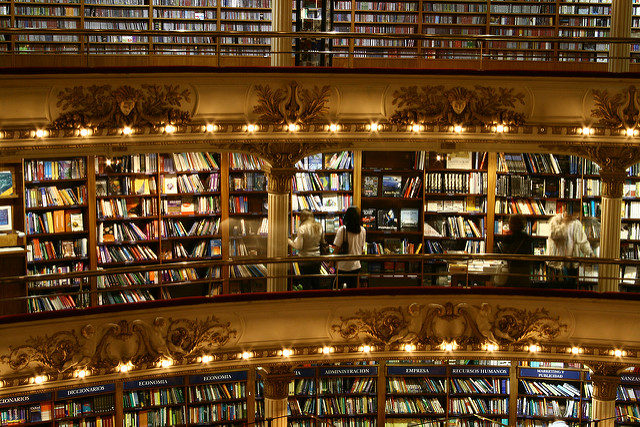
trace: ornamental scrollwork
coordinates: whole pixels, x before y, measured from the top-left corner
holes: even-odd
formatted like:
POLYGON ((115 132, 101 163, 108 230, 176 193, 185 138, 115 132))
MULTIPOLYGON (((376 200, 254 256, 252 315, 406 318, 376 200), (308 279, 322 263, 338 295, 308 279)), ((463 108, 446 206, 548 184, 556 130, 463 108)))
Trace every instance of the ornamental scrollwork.
POLYGON ((165 86, 143 84, 140 89, 129 86, 123 86, 113 89, 108 85, 93 85, 89 87, 77 86, 59 92, 56 106, 63 111, 58 118, 54 120, 53 127, 57 129, 102 128, 110 128, 142 126, 183 125, 191 122, 191 114, 181 109, 182 103, 190 103, 190 91, 186 89, 181 90, 179 86, 163 85, 165 86))
POLYGON ((106 323, 97 328, 89 323, 79 330, 60 331, 53 334, 31 337, 22 345, 15 347, 9 346, 10 353, 0 356, 0 361, 15 371, 26 369, 42 368, 62 372, 72 369, 89 369, 114 368, 120 364, 130 362, 136 365, 152 365, 167 357, 178 362, 225 346, 237 333, 229 324, 212 317, 201 320, 179 319, 156 317, 151 323, 141 320, 123 320, 117 323, 106 323))
POLYGON ((328 111, 327 103, 329 98, 330 86, 324 86, 320 88, 314 85, 313 89, 302 89, 296 81, 291 81, 287 88, 272 90, 269 85, 256 85, 255 88, 258 98, 258 105, 254 106, 253 113, 260 115, 258 121, 262 123, 279 124, 306 124, 319 121, 328 111))
POLYGON ((406 307, 389 307, 378 310, 360 310, 350 317, 341 317, 339 322, 333 324, 332 329, 342 338, 348 341, 360 340, 387 344, 400 343, 415 343, 437 345, 445 341, 453 341, 462 345, 490 342, 497 344, 520 343, 532 341, 550 341, 556 339, 567 329, 567 325, 560 322, 558 317, 551 317, 546 309, 531 310, 497 306, 495 310, 490 304, 484 303, 478 306, 465 303, 455 304, 449 302, 445 304, 423 304, 413 303, 406 307))
POLYGON ((427 125, 477 125, 488 126, 496 124, 511 125, 521 125, 525 122, 523 113, 515 111, 516 104, 524 104, 524 93, 514 93, 514 89, 485 87, 476 85, 474 91, 463 87, 454 87, 446 90, 444 86, 424 86, 420 88, 416 86, 404 87, 394 91, 392 104, 397 106, 397 111, 389 118, 390 122, 400 125, 422 124, 427 125))
POLYGON ((591 110, 592 117, 599 119, 599 123, 612 129, 623 128, 632 128, 637 127, 640 123, 640 110, 637 91, 634 85, 616 94, 612 95, 606 90, 593 89, 593 95, 595 103, 595 108, 591 110))

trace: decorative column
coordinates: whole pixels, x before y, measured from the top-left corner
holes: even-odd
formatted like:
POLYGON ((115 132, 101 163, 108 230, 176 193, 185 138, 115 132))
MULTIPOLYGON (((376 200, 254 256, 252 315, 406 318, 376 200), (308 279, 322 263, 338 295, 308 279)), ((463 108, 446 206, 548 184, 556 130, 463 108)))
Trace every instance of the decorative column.
MULTIPOLYGON (((268 165, 265 169, 267 175, 268 185, 268 232, 267 255, 270 258, 284 258, 288 256, 288 249, 289 227, 288 222, 290 211, 289 203, 292 179, 295 174, 295 168, 275 168, 268 165)), ((288 290, 288 263, 280 263, 278 264, 268 264, 267 269, 269 277, 267 281, 267 292, 273 292, 284 291, 288 290)))
POLYGON ((287 427, 288 423, 287 412, 287 406, 289 390, 289 385, 295 377, 292 366, 288 365, 278 365, 280 366, 264 367, 260 372, 263 380, 264 388, 264 412, 267 427, 287 427))
MULTIPOLYGON (((620 258, 620 242, 621 216, 623 187, 626 176, 625 169, 619 170, 606 170, 602 169, 600 173, 602 183, 601 214, 600 251, 600 257, 605 258, 620 258)), ((616 292, 619 290, 620 266, 616 264, 601 264, 599 267, 599 283, 598 290, 601 292, 616 292)))
POLYGON ((619 372, 624 369, 624 365, 614 364, 602 364, 587 365, 592 371, 591 378, 593 386, 592 407, 592 411, 591 418, 592 422, 597 422, 597 427, 614 427, 616 414, 615 409, 616 391, 620 381, 620 377, 619 372))
MULTIPOLYGON (((632 0, 612 0, 611 11, 611 32, 610 37, 615 38, 631 38, 632 10, 632 0)), ((629 72, 630 56, 630 47, 629 43, 611 43, 609 53, 608 72, 629 72)))
MULTIPOLYGON (((292 0, 272 0, 272 30, 275 32, 292 32, 292 0)), ((292 57, 292 38, 286 37, 271 37, 271 66, 275 66, 288 67, 293 65, 292 57)))

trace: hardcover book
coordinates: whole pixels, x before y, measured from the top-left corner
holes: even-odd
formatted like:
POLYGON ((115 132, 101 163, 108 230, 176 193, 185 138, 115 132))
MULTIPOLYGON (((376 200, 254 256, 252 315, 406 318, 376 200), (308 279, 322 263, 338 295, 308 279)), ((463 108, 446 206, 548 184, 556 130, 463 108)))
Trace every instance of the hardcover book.
POLYGON ((396 211, 392 209, 380 209, 377 213, 377 228, 380 230, 398 230, 398 216, 396 211))
POLYGON ((419 213, 418 209, 410 208, 404 208, 400 210, 400 229, 407 231, 417 231, 419 227, 419 213))
POLYGON ((384 175, 382 179, 382 195, 385 197, 401 197, 402 178, 401 176, 391 175, 384 175))
POLYGON ((377 229, 377 209, 373 208, 366 208, 362 210, 362 226, 367 229, 371 229, 373 230, 377 229))
POLYGON ((8 170, 3 170, 5 171, 0 171, 0 196, 8 196, 13 195, 13 176, 12 172, 8 170))
POLYGON ((118 195, 122 194, 121 191, 121 186, 120 179, 117 177, 111 177, 113 178, 109 178, 108 185, 108 194, 112 196, 114 195, 118 195))
POLYGON ((164 178, 163 192, 166 194, 177 194, 178 192, 177 177, 176 175, 165 175, 164 178))
POLYGON ((105 179, 97 179, 96 182, 96 195, 99 197, 105 197, 108 195, 107 186, 107 180, 105 179))
POLYGON ((364 197, 378 197, 378 176, 363 176, 363 185, 362 192, 364 197))
POLYGON ((400 254, 403 252, 402 247, 402 242, 400 239, 394 238, 386 238, 388 239, 384 239, 384 250, 386 254, 400 254))
POLYGON ((338 194, 332 194, 328 193, 330 194, 323 194, 322 199, 322 210, 326 212, 335 212, 339 210, 338 198, 338 194))

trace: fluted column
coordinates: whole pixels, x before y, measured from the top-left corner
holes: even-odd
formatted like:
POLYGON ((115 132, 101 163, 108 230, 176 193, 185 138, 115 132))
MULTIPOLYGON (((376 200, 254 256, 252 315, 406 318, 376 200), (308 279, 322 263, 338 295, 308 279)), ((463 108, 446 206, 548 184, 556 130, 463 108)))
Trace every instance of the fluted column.
MULTIPOLYGON (((272 0, 272 21, 273 31, 284 32, 292 32, 292 0, 272 0)), ((274 38, 271 39, 271 66, 292 66, 292 39, 287 37, 274 38)))
POLYGON ((264 392, 265 418, 267 421, 267 427, 287 427, 288 423, 287 412, 287 405, 289 389, 289 385, 295 376, 291 365, 281 365, 277 366, 264 368, 261 370, 264 386, 264 392))
MULTIPOLYGON (((621 204, 622 204, 623 185, 626 177, 625 171, 600 171, 602 183, 600 250, 601 258, 620 258, 620 253, 621 204)), ((599 267, 599 285, 598 287, 600 292, 617 292, 619 288, 620 266, 613 264, 601 264, 599 267)))
MULTIPOLYGON (((632 0, 612 0, 611 13, 611 32, 610 36, 616 38, 631 38, 632 8, 632 0)), ((611 43, 608 66, 608 71, 613 72, 629 72, 629 67, 630 45, 627 43, 611 43)))
MULTIPOLYGON (((267 255, 270 258, 288 256, 288 235, 289 237, 288 223, 290 211, 289 204, 292 178, 295 174, 295 169, 291 168, 274 168, 270 167, 266 168, 268 183, 268 232, 267 255)), ((288 283, 287 279, 288 271, 288 263, 281 263, 279 264, 268 264, 267 269, 268 273, 267 290, 271 292, 284 291, 288 290, 288 283)))
POLYGON ((620 382, 619 371, 625 367, 615 364, 599 364, 597 365, 588 365, 592 370, 591 378, 593 386, 592 407, 592 412, 591 417, 592 421, 598 421, 598 427, 613 427, 615 424, 615 404, 617 388, 620 382))

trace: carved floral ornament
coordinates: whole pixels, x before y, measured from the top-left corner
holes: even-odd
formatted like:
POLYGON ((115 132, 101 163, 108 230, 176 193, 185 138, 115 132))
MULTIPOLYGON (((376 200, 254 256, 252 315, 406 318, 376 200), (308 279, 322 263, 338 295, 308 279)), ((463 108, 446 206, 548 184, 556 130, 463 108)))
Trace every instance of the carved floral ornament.
POLYGON ((104 128, 113 128, 141 126, 159 127, 165 125, 184 125, 191 121, 191 113, 181 109, 183 103, 190 103, 190 91, 176 86, 166 85, 162 86, 142 84, 140 88, 125 85, 114 89, 109 85, 93 85, 89 87, 78 86, 59 91, 57 106, 62 112, 58 118, 54 120, 53 127, 57 129, 104 128))
POLYGON ((0 355, 0 361, 15 371, 52 370, 58 372, 80 369, 111 369, 130 362, 135 365, 153 365, 164 359, 169 359, 179 362, 224 347, 231 339, 236 337, 237 330, 231 329, 230 324, 222 322, 212 316, 202 320, 179 319, 156 317, 151 323, 141 320, 122 320, 117 323, 108 323, 97 326, 90 324, 83 326, 79 331, 74 329, 41 336, 30 337, 25 344, 15 347, 9 346, 10 354, 0 355))
POLYGON ((279 124, 306 124, 321 121, 328 112, 327 104, 329 97, 330 90, 329 86, 320 87, 316 86, 311 89, 301 88, 297 81, 291 81, 286 88, 273 89, 268 85, 256 85, 255 89, 258 100, 258 104, 254 106, 253 113, 260 115, 258 121, 262 123, 279 124))
POLYGON ((445 304, 423 304, 413 303, 405 307, 388 307, 377 310, 359 310, 353 316, 343 317, 331 326, 335 334, 347 341, 361 341, 384 344, 403 343, 440 345, 444 342, 455 342, 460 345, 489 343, 496 344, 508 344, 549 341, 557 339, 567 331, 568 326, 560 321, 559 317, 553 317, 544 309, 529 310, 510 307, 493 306, 487 303, 476 305, 465 303, 456 304, 449 302, 445 304))
POLYGON ((517 104, 524 105, 524 93, 514 93, 514 89, 488 87, 476 85, 474 90, 461 87, 455 87, 447 89, 443 86, 424 86, 420 88, 416 86, 403 87, 393 93, 393 99, 392 104, 397 106, 397 110, 389 119, 391 123, 402 125, 410 125, 414 124, 433 125, 460 126, 473 125, 489 126, 499 124, 516 126, 524 124, 524 114, 515 110, 517 104))
POLYGON ((622 92, 611 95, 607 90, 593 90, 593 95, 595 103, 595 108, 591 110, 592 117, 599 119, 599 123, 607 127, 614 129, 620 128, 627 129, 633 129, 640 126, 640 105, 639 95, 635 86, 630 86, 626 89, 622 90, 622 92))

